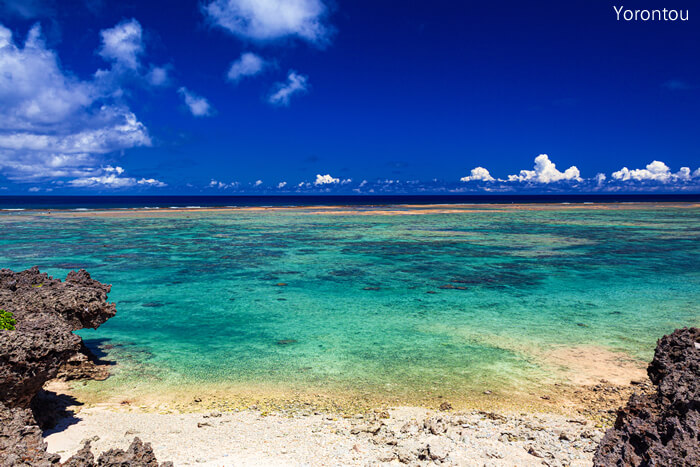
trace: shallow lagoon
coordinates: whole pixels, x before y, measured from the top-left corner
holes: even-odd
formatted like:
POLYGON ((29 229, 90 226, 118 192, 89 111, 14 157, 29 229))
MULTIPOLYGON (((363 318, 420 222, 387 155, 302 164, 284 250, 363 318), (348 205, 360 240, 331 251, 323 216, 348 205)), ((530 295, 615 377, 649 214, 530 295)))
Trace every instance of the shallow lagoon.
POLYGON ((620 206, 475 206, 235 209, 137 212, 30 212, 0 214, 0 265, 17 270, 35 265, 62 279, 70 269, 84 267, 98 280, 114 284, 109 299, 117 303, 118 315, 98 330, 81 332, 90 345, 102 347, 118 364, 116 373, 102 387, 215 385, 283 390, 385 395, 399 400, 438 394, 448 396, 521 390, 568 379, 565 369, 547 361, 547 354, 562 347, 605 349, 633 359, 650 359, 656 339, 676 327, 700 324, 700 209, 687 205, 648 204, 620 206))

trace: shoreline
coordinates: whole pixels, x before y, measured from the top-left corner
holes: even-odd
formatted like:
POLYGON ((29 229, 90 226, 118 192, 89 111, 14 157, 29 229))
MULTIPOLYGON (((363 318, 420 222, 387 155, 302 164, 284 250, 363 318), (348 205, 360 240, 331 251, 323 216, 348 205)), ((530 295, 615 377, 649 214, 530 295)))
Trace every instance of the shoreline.
POLYGON ((541 376, 533 377, 501 375, 500 381, 422 381, 419 385, 396 381, 389 386, 366 383, 362 386, 351 385, 345 380, 306 381, 298 380, 228 380, 184 379, 174 374, 145 373, 142 364, 126 361, 99 348, 93 349, 101 353, 99 367, 108 378, 99 380, 73 381, 56 386, 55 392, 68 393, 88 406, 141 407, 153 412, 165 411, 240 410, 252 408, 269 411, 311 407, 320 410, 354 414, 378 408, 383 410, 393 406, 436 408, 446 402, 459 410, 541 411, 565 414, 574 412, 582 406, 580 392, 601 385, 618 388, 629 387, 632 382, 646 381, 646 360, 632 357, 629 353, 593 345, 570 345, 535 349, 531 347, 517 348, 523 357, 540 368, 541 376))
POLYGON ((94 394, 89 386, 100 387, 105 381, 48 382, 44 389, 67 397, 73 404, 56 427, 44 433, 49 451, 66 458, 76 454, 86 440, 91 440, 96 452, 126 448, 135 435, 152 441, 153 451, 158 458, 170 460, 176 465, 226 466, 231 465, 360 465, 386 463, 395 465, 419 462, 416 453, 429 461, 499 465, 541 465, 543 460, 559 465, 585 466, 591 464, 595 450, 605 431, 613 425, 617 411, 633 392, 648 391, 651 386, 640 361, 629 359, 624 354, 591 348, 568 348, 550 354, 551 364, 569 365, 570 381, 522 392, 507 390, 479 394, 465 393, 462 399, 437 395, 420 403, 408 403, 404 400, 333 393, 280 391, 258 387, 237 391, 200 385, 166 389, 154 386, 143 394, 125 386, 123 392, 112 388, 94 394), (182 439, 187 439, 187 449, 182 446, 182 439))
MULTIPOLYGON (((567 406, 561 399, 547 397, 540 406, 530 405, 493 406, 475 400, 472 407, 458 406, 447 400, 434 407, 378 404, 349 407, 340 401, 321 398, 316 403, 302 398, 288 400, 287 404, 267 405, 263 399, 245 401, 237 406, 210 395, 194 396, 186 406, 165 406, 153 400, 149 404, 144 401, 87 403, 78 396, 77 405, 68 408, 69 415, 44 433, 49 451, 66 458, 76 453, 86 440, 91 440, 96 452, 126 447, 135 435, 151 441, 157 458, 171 460, 177 465, 323 465, 416 462, 410 457, 423 449, 428 460, 448 460, 454 464, 477 461, 497 465, 541 465, 542 460, 574 466, 590 465, 597 445, 613 422, 616 411, 633 392, 646 391, 650 388, 648 380, 624 386, 601 383, 591 386, 569 385, 560 388, 570 403, 576 398, 578 403, 567 406)), ((75 396, 66 383, 49 382, 45 390, 75 396)))

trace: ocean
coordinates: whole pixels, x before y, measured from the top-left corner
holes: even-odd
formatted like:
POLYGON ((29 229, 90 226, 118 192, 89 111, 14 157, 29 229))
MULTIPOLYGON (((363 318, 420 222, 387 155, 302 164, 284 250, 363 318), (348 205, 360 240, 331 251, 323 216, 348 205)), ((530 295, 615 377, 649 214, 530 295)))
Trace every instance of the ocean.
POLYGON ((127 209, 156 208, 251 206, 291 206, 336 205, 368 205, 417 204, 421 205, 440 204, 532 204, 555 203, 606 203, 629 202, 700 202, 700 194, 573 194, 505 195, 501 194, 457 195, 450 195, 279 195, 257 196, 249 195, 227 196, 136 196, 49 196, 43 195, 21 196, 0 196, 0 210, 39 209, 127 209))
POLYGON ((307 392, 381 398, 406 403, 447 397, 453 400, 487 392, 505 396, 567 381, 578 367, 549 357, 567 349, 583 358, 601 352, 640 364, 651 357, 657 338, 681 326, 700 325, 700 210, 692 197, 653 198, 654 202, 602 204, 599 198, 517 199, 481 198, 481 204, 454 204, 473 201, 443 198, 316 198, 162 198, 124 197, 98 198, 0 198, 0 209, 28 209, 0 213, 0 266, 20 270, 36 265, 60 279, 73 269, 86 268, 95 279, 114 285, 109 299, 117 304, 118 315, 96 330, 80 331, 88 346, 117 362, 114 375, 105 382, 89 382, 88 390, 160 391, 207 386, 233 391, 284 393, 307 392), (177 206, 240 206, 232 209, 168 209, 177 206))

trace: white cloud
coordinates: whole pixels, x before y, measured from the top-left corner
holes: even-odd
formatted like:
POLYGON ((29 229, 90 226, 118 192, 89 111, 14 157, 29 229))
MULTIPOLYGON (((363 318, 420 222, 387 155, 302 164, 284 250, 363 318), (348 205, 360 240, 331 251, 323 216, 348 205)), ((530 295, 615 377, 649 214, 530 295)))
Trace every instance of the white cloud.
POLYGON ((30 192, 39 192, 40 190, 40 188, 38 187, 31 187, 27 190, 30 192))
POLYGON ((0 128, 5 129, 22 130, 62 122, 77 111, 91 104, 95 98, 96 91, 90 83, 82 82, 61 72, 56 55, 51 51, 46 49, 42 39, 40 27, 36 25, 29 32, 23 48, 17 47, 12 40, 12 32, 0 24, 0 128))
POLYGON ((661 183, 669 183, 679 181, 687 181, 693 178, 700 176, 700 168, 692 173, 690 167, 681 167, 678 172, 672 173, 669 167, 663 162, 654 160, 643 169, 629 169, 625 167, 618 171, 612 173, 612 177, 616 180, 621 181, 653 181, 661 183))
POLYGON ((288 183, 284 181, 279 183, 278 182, 277 188, 280 189, 284 188, 287 184, 288 183))
POLYGON ((129 147, 149 144, 150 142, 146 134, 146 130, 142 123, 137 120, 134 114, 124 109, 104 106, 92 116, 98 123, 101 119, 104 124, 96 128, 87 128, 71 134, 63 135, 39 134, 31 132, 0 132, 0 148, 15 150, 28 150, 33 151, 56 152, 64 154, 105 153, 112 151, 116 147, 129 147))
POLYGON ((257 187, 263 184, 262 180, 257 180, 254 184, 255 187, 257 187))
POLYGON ((168 185, 165 183, 155 179, 151 178, 147 179, 146 178, 142 178, 136 182, 139 185, 144 185, 158 187, 164 187, 168 185))
POLYGON ((152 66, 150 70, 146 76, 148 83, 154 86, 166 86, 170 81, 169 75, 169 71, 167 66, 157 67, 159 66, 152 66))
POLYGON ((607 178, 605 174, 601 173, 597 173, 595 177, 594 178, 598 186, 602 186, 607 178))
POLYGON ((122 167, 118 166, 116 167, 108 166, 103 169, 103 170, 108 173, 116 173, 116 175, 120 175, 124 173, 124 169, 122 167))
POLYGON ((316 176, 316 181, 315 179, 314 185, 318 186, 321 185, 333 184, 337 184, 341 181, 337 178, 335 178, 328 174, 324 175, 318 174, 316 176))
POLYGON ((295 37, 317 45, 321 45, 327 42, 331 30, 323 24, 328 11, 322 0, 216 0, 203 7, 204 12, 214 24, 243 39, 257 41, 272 41, 289 37, 295 37))
POLYGON ((508 175, 508 181, 514 181, 540 183, 544 184, 561 181, 582 181, 579 170, 576 166, 572 166, 562 172, 556 169, 556 165, 550 161, 548 155, 542 154, 535 158, 535 163, 534 170, 521 170, 519 175, 508 175))
POLYGON ((345 185, 351 183, 352 181, 352 179, 348 178, 349 179, 344 179, 341 181, 341 185, 345 185))
POLYGON ((212 109, 206 98, 196 95, 183 86, 178 91, 183 98, 185 103, 194 117, 199 117, 210 116, 212 113, 212 109))
POLYGON ((274 105, 285 106, 289 105, 291 97, 295 94, 304 93, 308 91, 308 77, 303 75, 298 74, 294 71, 290 70, 287 78, 287 82, 281 83, 276 83, 274 92, 268 97, 268 102, 274 105))
POLYGON ((128 177, 120 177, 124 173, 124 169, 118 166, 116 167, 108 166, 99 170, 100 174, 88 177, 79 178, 68 181, 69 186, 80 188, 124 188, 136 186, 163 187, 168 185, 158 180, 151 178, 148 179, 144 178, 139 179, 128 177))
POLYGON ((241 55, 241 57, 232 63, 228 72, 227 77, 229 81, 236 82, 245 77, 253 76, 263 71, 263 70, 268 64, 266 61, 256 54, 250 52, 246 52, 241 55))
POLYGON ((460 181, 464 182, 477 181, 484 181, 491 182, 495 180, 490 174, 488 170, 482 167, 476 167, 471 170, 470 176, 461 177, 460 181))
POLYGON ((235 182, 227 183, 223 182, 212 179, 209 184, 208 186, 211 188, 225 189, 238 187, 239 183, 234 181, 235 182))
POLYGON ((106 90, 92 81, 83 81, 61 69, 55 52, 46 48, 38 24, 32 28, 22 46, 15 43, 10 30, 0 24, 0 171, 9 178, 15 180, 27 180, 54 177, 80 177, 90 175, 98 161, 99 155, 137 146, 147 146, 151 144, 147 129, 125 105, 110 102, 114 89, 106 90))
POLYGON ((134 19, 122 22, 111 28, 100 31, 102 43, 99 53, 105 60, 114 62, 118 65, 133 70, 137 70, 140 65, 140 61, 139 56, 143 54, 144 50, 144 46, 142 40, 142 29, 140 23, 134 19))

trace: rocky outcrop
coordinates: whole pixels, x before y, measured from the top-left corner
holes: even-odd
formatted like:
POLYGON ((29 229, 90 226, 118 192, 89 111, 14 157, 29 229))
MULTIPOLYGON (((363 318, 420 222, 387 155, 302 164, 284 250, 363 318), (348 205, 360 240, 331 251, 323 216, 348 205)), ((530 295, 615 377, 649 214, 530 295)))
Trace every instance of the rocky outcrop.
POLYGON ((101 454, 99 457, 96 465, 102 467, 142 466, 145 467, 169 467, 174 465, 170 462, 159 464, 154 454, 150 443, 143 443, 137 436, 126 451, 116 449, 112 449, 101 454))
MULTIPOLYGON (((24 465, 39 466, 58 465, 60 458, 47 452, 37 419, 50 419, 49 414, 39 413, 46 404, 32 403, 44 384, 62 372, 66 379, 95 375, 106 376, 103 369, 99 369, 85 351, 80 337, 71 332, 83 328, 96 328, 116 314, 115 305, 106 301, 111 286, 96 281, 84 270, 70 272, 63 283, 34 268, 16 273, 7 269, 0 269, 0 309, 12 313, 16 322, 14 330, 0 330, 0 467, 24 465)), ((71 466, 104 466, 131 465, 158 466, 151 448, 136 438, 127 451, 111 451, 100 456, 96 464, 88 443, 78 453, 64 464, 71 466)))
POLYGON ((46 381, 56 376, 62 365, 80 354, 81 339, 71 332, 85 327, 96 328, 116 313, 115 305, 105 302, 111 286, 93 280, 85 270, 69 272, 65 283, 51 277, 35 268, 16 273, 7 269, 0 270, 0 309, 13 313, 16 323, 14 331, 3 331, 0 335, 0 402, 10 407, 28 407, 31 400, 46 381))
POLYGON ((0 402, 0 466, 37 466, 54 465, 60 460, 58 455, 46 453, 46 445, 42 436, 42 431, 35 421, 31 409, 18 407, 9 408, 0 402))
POLYGON ((16 273, 8 269, 0 269, 0 308, 13 312, 18 320, 28 315, 39 314, 58 314, 72 330, 87 328, 95 329, 116 314, 115 304, 105 302, 111 286, 93 280, 85 270, 71 271, 64 282, 53 278, 33 267, 27 270, 16 273))
POLYGON ((684 328, 662 338, 658 342, 653 360, 648 368, 648 374, 657 391, 650 395, 633 395, 625 408, 619 411, 614 428, 608 430, 597 451, 594 460, 594 466, 700 466, 700 328, 684 328))
POLYGON ((111 449, 102 453, 96 461, 91 451, 91 447, 89 441, 84 444, 80 451, 63 464, 62 467, 129 467, 133 466, 144 467, 172 467, 173 463, 169 462, 159 464, 154 454, 150 443, 143 443, 137 436, 127 450, 111 449))

